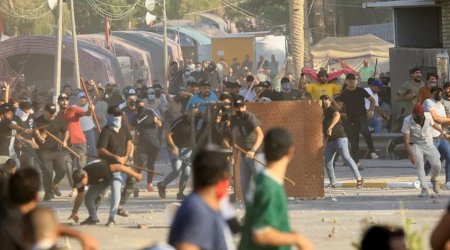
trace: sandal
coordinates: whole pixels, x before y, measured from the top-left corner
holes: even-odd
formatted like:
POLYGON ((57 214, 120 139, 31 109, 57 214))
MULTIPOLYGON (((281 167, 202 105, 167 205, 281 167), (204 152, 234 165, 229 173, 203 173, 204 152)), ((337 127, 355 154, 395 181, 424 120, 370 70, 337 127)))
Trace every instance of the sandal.
POLYGON ((362 179, 358 180, 357 179, 357 184, 356 185, 357 189, 362 189, 363 188, 364 180, 362 179))

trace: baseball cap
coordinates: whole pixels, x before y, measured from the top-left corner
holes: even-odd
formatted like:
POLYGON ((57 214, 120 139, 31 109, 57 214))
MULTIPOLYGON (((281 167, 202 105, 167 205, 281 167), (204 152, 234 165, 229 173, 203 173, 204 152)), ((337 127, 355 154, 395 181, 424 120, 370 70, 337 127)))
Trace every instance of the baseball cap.
POLYGON ((423 109, 422 105, 416 105, 413 110, 413 114, 416 116, 424 116, 424 107, 423 109))
POLYGON ((86 98, 86 96, 85 92, 82 92, 78 93, 78 98, 86 98))
POLYGON ((56 105, 53 104, 53 103, 49 103, 45 105, 44 110, 50 113, 51 114, 52 114, 56 113, 57 109, 56 110, 56 105))
POLYGON ((128 96, 132 96, 136 95, 136 90, 132 88, 130 88, 127 93, 128 96))
POLYGON ((0 115, 2 115, 10 111, 12 112, 13 110, 11 106, 7 103, 0 105, 0 115))
POLYGON ((69 100, 69 98, 67 94, 63 93, 62 94, 58 96, 58 101, 65 100, 69 100))
POLYGON ((375 86, 381 88, 385 87, 384 86, 379 80, 375 79, 371 82, 370 86, 375 86))
POLYGON ((237 98, 233 103, 234 107, 241 107, 245 105, 244 99, 242 98, 237 98))
POLYGON ((268 81, 263 81, 259 83, 258 86, 263 87, 267 87, 267 88, 271 87, 271 83, 268 81))
POLYGON ((19 108, 22 110, 28 110, 32 109, 32 105, 27 101, 23 101, 19 103, 19 108))
POLYGON ((201 82, 200 80, 199 86, 211 86, 210 82, 206 80, 202 80, 201 82))

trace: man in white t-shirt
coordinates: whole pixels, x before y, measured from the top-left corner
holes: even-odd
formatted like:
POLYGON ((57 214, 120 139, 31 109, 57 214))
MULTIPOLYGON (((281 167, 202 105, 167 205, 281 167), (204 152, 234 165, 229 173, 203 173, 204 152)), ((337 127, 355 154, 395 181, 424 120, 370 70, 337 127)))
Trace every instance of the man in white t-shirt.
MULTIPOLYGON (((375 100, 375 113, 380 112, 379 107, 379 102, 378 93, 384 86, 379 80, 375 79, 374 78, 371 82, 369 78, 368 84, 370 86, 363 89, 375 100)), ((369 126, 373 128, 373 132, 376 133, 380 133, 382 129, 382 122, 379 116, 378 116, 374 114, 369 120, 369 126)), ((370 102, 366 97, 365 100, 365 106, 366 110, 369 110, 370 106, 370 102)))
MULTIPOLYGON (((92 116, 84 116, 80 118, 80 122, 82 129, 87 141, 87 147, 88 161, 90 161, 94 159, 97 155, 96 137, 95 132, 96 127, 94 122, 92 116)), ((78 94, 77 107, 85 111, 89 110, 88 109, 88 104, 86 95, 83 91, 78 94)))
MULTIPOLYGON (((439 124, 439 126, 448 126, 450 123, 450 118, 447 117, 443 103, 443 97, 444 93, 442 88, 438 87, 432 87, 431 90, 431 98, 425 100, 422 105, 425 111, 430 113, 435 123, 439 124)), ((450 188, 450 178, 449 174, 450 168, 450 145, 449 141, 442 137, 440 132, 435 129, 432 132, 433 141, 434 145, 438 148, 441 158, 446 160, 445 168, 446 174, 446 189, 450 188)), ((425 172, 428 173, 429 169, 428 163, 425 167, 425 172)))

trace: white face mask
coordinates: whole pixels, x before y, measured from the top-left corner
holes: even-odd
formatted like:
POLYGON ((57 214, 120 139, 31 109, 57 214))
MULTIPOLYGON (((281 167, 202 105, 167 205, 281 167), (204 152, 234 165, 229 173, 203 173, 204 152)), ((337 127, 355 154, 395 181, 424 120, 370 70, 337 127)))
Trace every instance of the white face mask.
POLYGON ((114 129, 118 129, 117 130, 121 128, 122 118, 121 116, 116 117, 114 116, 108 116, 107 121, 108 126, 109 126, 114 129))

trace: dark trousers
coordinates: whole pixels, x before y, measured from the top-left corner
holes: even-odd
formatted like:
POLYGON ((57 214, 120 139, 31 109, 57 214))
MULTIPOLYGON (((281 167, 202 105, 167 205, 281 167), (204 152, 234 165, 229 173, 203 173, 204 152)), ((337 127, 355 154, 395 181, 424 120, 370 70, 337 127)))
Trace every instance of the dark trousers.
POLYGON ((64 153, 57 150, 53 151, 45 150, 38 150, 38 154, 42 161, 42 164, 39 164, 42 172, 43 184, 44 190, 46 194, 51 194, 53 186, 57 185, 65 176, 65 166, 64 153), (53 179, 53 172, 55 172, 55 175, 53 179))
MULTIPOLYGON (((135 157, 135 163, 141 167, 145 167, 150 170, 154 171, 155 167, 154 167, 157 156, 160 149, 151 145, 142 146, 142 145, 138 147, 135 157)), ((147 184, 152 183, 153 179, 153 173, 149 172, 147 172, 147 184)))
POLYGON ((369 124, 367 116, 362 116, 357 120, 353 122, 349 121, 348 124, 347 133, 351 146, 351 155, 355 162, 358 163, 359 161, 359 134, 361 133, 363 136, 370 152, 375 152, 375 148, 374 147, 372 138, 369 129, 369 124))

